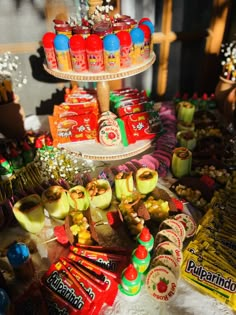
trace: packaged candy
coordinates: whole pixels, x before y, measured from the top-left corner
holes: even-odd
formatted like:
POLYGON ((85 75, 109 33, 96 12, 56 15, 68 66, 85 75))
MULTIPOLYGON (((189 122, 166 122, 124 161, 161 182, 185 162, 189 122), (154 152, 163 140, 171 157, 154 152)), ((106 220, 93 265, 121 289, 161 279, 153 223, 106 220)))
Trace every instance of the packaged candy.
POLYGON ((104 59, 105 71, 113 73, 114 72, 118 72, 120 69, 120 42, 118 37, 114 34, 109 34, 105 36, 103 40, 104 48, 104 59))
POLYGON ((54 44, 56 55, 58 66, 58 68, 60 71, 67 72, 72 70, 71 59, 69 49, 69 39, 66 35, 62 34, 58 34, 54 39, 54 44))
POLYGON ((57 63, 57 61, 54 46, 54 40, 56 36, 56 34, 52 32, 49 32, 45 33, 42 39, 42 42, 44 50, 48 68, 52 70, 56 69, 58 68, 57 63))
POLYGON ((69 259, 76 263, 76 267, 78 266, 82 269, 91 274, 96 278, 103 282, 107 284, 107 290, 109 290, 109 294, 107 295, 108 297, 106 302, 108 305, 112 305, 114 301, 117 294, 118 288, 118 284, 120 281, 120 277, 119 279, 118 275, 99 266, 73 253, 69 253, 68 255, 68 259, 69 259))
POLYGON ((87 59, 86 53, 85 40, 81 35, 77 34, 72 36, 69 41, 70 52, 72 63, 72 67, 75 72, 82 72, 88 70, 87 59))
POLYGON ((85 314, 89 312, 93 313, 95 306, 92 300, 84 289, 81 285, 72 275, 65 267, 62 262, 59 261, 54 264, 52 264, 48 271, 43 275, 42 280, 43 285, 45 286, 56 295, 63 299, 65 308, 68 305, 72 312, 71 314, 85 314))
POLYGON ((103 71, 104 71, 104 67, 103 48, 103 42, 101 38, 97 35, 95 34, 91 34, 86 40, 86 49, 88 64, 88 68, 90 72, 97 73, 103 71))

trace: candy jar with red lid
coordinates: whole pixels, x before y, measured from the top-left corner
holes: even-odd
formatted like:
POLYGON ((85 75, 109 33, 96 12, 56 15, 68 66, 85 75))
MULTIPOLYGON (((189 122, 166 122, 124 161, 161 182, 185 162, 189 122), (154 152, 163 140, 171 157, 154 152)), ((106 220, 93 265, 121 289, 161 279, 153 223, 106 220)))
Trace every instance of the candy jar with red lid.
POLYGON ((57 61, 54 46, 54 40, 56 36, 56 34, 52 32, 49 32, 45 33, 42 39, 42 42, 45 54, 47 65, 49 69, 53 70, 58 68, 57 63, 57 61))
POLYGON ((86 45, 86 51, 88 64, 88 68, 90 72, 97 73, 103 71, 104 71, 104 67, 103 48, 103 42, 101 38, 97 35, 96 34, 92 34, 87 38, 85 43, 86 45))
POLYGON ((115 22, 113 25, 113 31, 115 34, 119 32, 120 31, 128 31, 130 30, 130 26, 124 22, 115 22))
POLYGON ((145 246, 148 251, 150 252, 152 250, 154 243, 154 239, 153 235, 152 235, 147 227, 144 227, 141 231, 137 238, 138 243, 139 243, 144 246, 145 246))
POLYGON ((105 70, 108 72, 118 72, 120 69, 120 42, 118 37, 114 34, 109 34, 105 36, 103 40, 104 46, 104 60, 105 70))
POLYGON ((91 31, 91 29, 89 27, 85 26, 77 26, 79 25, 75 26, 72 29, 72 33, 73 35, 78 34, 80 35, 85 39, 90 35, 91 31))
POLYGON ((150 262, 151 258, 149 253, 147 249, 144 245, 139 244, 132 254, 132 262, 137 270, 139 271, 137 272, 143 273, 148 269, 150 262))
POLYGON ((72 28, 68 23, 68 22, 62 20, 54 19, 53 21, 55 25, 54 26, 54 27, 56 34, 63 34, 69 37, 69 39, 72 35, 72 28))
POLYGON ((130 33, 127 31, 120 31, 116 34, 119 39, 120 43, 120 64, 121 68, 127 68, 131 66, 132 62, 131 54, 132 50, 132 41, 130 33))
POLYGON ((69 43, 70 48, 70 52, 72 63, 73 70, 76 72, 82 72, 88 70, 87 59, 86 53, 85 40, 81 35, 77 34, 75 34, 70 38, 69 43))
POLYGON ((141 275, 134 266, 133 264, 129 264, 127 268, 124 269, 122 273, 121 284, 119 285, 119 289, 124 295, 129 296, 137 296, 139 293, 141 289, 142 283, 141 275))
POLYGON ((103 37, 109 34, 112 34, 113 32, 112 24, 109 22, 104 21, 102 22, 97 23, 93 26, 92 30, 93 34, 94 34, 98 35, 101 39, 105 38, 103 37))
POLYGON ((148 59, 150 57, 150 53, 151 37, 151 31, 149 27, 145 24, 140 24, 139 27, 144 33, 144 59, 148 59))

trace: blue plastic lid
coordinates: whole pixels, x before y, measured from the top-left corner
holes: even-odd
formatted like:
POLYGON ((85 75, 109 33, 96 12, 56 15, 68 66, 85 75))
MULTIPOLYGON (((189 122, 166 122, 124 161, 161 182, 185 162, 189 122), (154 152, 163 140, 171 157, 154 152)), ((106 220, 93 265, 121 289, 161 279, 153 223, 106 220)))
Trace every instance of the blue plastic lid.
POLYGON ((59 50, 64 51, 69 49, 69 39, 66 35, 62 34, 58 34, 58 36, 57 34, 54 40, 54 46, 56 50, 59 50))
POLYGON ((119 50, 120 48, 120 42, 118 37, 114 34, 109 34, 105 36, 103 40, 104 46, 104 50, 113 51, 119 50))
POLYGON ((5 314, 10 304, 10 300, 8 295, 4 289, 0 288, 0 314, 5 314))
POLYGON ((130 32, 130 33, 132 40, 133 44, 139 44, 144 42, 144 33, 141 29, 137 27, 137 28, 132 29, 130 32))
POLYGON ((154 27, 153 23, 150 21, 143 21, 142 24, 144 24, 148 26, 150 28, 151 34, 154 33, 155 30, 154 27))
POLYGON ((14 267, 18 267, 22 264, 29 258, 30 254, 28 247, 25 244, 21 243, 16 243, 12 245, 9 248, 7 252, 7 256, 9 261, 13 268, 14 267))

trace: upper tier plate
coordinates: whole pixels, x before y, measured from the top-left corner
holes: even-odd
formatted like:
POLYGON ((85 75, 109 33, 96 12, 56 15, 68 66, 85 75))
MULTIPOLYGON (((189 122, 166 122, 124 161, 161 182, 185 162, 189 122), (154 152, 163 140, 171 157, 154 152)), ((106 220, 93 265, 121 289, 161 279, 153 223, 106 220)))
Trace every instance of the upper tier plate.
POLYGON ((73 72, 63 72, 59 70, 52 70, 48 68, 46 64, 43 64, 45 70, 50 74, 58 78, 66 80, 88 82, 109 81, 129 77, 140 73, 146 70, 155 62, 156 58, 156 56, 154 52, 153 51, 150 55, 149 59, 146 60, 141 64, 122 69, 118 72, 114 73, 104 72, 94 73, 86 71, 87 72, 79 72, 81 73, 73 72))

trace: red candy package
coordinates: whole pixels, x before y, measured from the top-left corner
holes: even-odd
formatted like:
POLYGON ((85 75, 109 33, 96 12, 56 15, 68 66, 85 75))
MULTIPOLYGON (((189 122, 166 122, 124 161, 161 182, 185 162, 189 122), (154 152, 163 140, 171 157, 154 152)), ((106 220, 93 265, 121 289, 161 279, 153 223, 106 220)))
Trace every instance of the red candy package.
POLYGON ((76 263, 76 267, 78 266, 85 270, 86 272, 91 274, 96 278, 103 281, 103 282, 107 284, 107 290, 109 290, 109 294, 107 295, 107 299, 106 303, 109 305, 113 304, 117 294, 118 290, 118 284, 120 281, 117 276, 116 274, 101 267, 73 253, 69 253, 68 257, 66 258, 70 259, 76 263))
POLYGON ((53 139, 53 145, 56 146, 59 144, 70 142, 74 142, 84 140, 91 140, 97 138, 97 115, 93 113, 87 115, 83 115, 59 118, 53 116, 49 116, 49 120, 50 128, 53 139))
POLYGON ((78 282, 84 289, 88 294, 92 300, 95 304, 95 310, 93 311, 93 315, 98 314, 101 308, 105 302, 107 293, 105 289, 101 286, 100 286, 83 272, 74 266, 70 261, 65 258, 60 258, 60 260, 67 269, 78 282))
POLYGON ((161 126, 161 122, 159 116, 157 112, 141 112, 134 114, 126 115, 121 118, 124 122, 127 136, 129 144, 134 143, 138 140, 143 139, 151 139, 155 138, 158 132, 160 132, 161 126))
POLYGON ((61 261, 59 261, 54 264, 52 264, 48 271, 44 274, 42 278, 43 288, 43 292, 45 292, 44 285, 47 289, 46 292, 52 291, 50 295, 53 304, 53 301, 60 302, 60 307, 63 307, 63 303, 64 301, 64 307, 68 308, 69 314, 93 314, 93 310, 96 308, 92 300, 84 289, 66 268, 61 261), (55 295, 60 297, 63 301, 57 298, 55 295))
POLYGON ((124 268, 128 266, 129 262, 129 261, 126 256, 122 255, 115 254, 109 253, 105 253, 89 250, 74 246, 70 246, 70 250, 74 253, 80 256, 88 259, 97 265, 100 266, 105 269, 113 272, 117 274, 118 277, 120 277, 122 272, 124 268))

